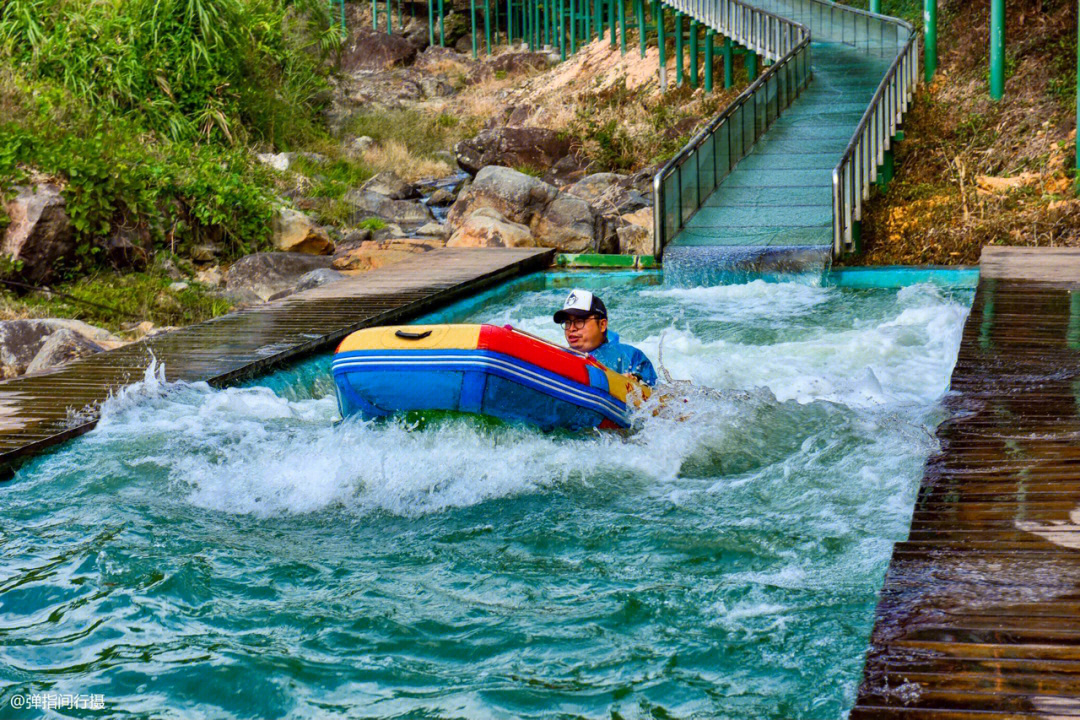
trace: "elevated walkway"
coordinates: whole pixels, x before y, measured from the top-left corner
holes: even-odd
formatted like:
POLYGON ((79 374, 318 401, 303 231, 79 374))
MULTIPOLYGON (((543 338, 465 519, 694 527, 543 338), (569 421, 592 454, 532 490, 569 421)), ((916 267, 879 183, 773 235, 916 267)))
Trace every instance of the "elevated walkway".
POLYGON ((833 199, 832 174, 892 59, 875 57, 839 44, 812 43, 813 81, 791 107, 777 120, 694 214, 665 251, 669 259, 675 259, 683 248, 773 248, 816 249, 826 256, 831 250, 833 238, 833 199))
POLYGON ((771 61, 770 67, 660 171, 655 179, 656 253, 677 276, 685 270, 820 270, 834 256, 856 249, 862 208, 917 84, 917 37, 908 23, 824 0, 714 0, 704 4, 691 0, 663 0, 667 4, 771 61))

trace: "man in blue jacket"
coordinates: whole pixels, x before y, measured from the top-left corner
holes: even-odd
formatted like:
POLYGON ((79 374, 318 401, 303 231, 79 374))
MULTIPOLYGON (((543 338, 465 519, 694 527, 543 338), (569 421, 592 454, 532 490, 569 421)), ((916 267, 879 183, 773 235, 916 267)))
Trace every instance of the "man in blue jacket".
POLYGON ((555 322, 563 326, 566 339, 571 348, 590 355, 605 366, 619 373, 634 376, 651 387, 657 382, 657 375, 649 359, 637 348, 620 342, 617 333, 608 330, 608 319, 606 307, 602 301, 591 292, 575 288, 567 297, 562 308, 554 316, 555 322))

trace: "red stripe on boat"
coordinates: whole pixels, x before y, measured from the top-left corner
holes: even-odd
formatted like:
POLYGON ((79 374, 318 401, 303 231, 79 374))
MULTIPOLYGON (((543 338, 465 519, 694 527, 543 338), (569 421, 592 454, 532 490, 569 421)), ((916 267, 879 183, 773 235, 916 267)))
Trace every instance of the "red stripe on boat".
POLYGON ((598 364, 590 358, 575 355, 562 348, 542 340, 504 328, 490 325, 482 325, 477 346, 478 349, 501 353, 531 363, 549 371, 585 385, 590 385, 586 364, 598 364))

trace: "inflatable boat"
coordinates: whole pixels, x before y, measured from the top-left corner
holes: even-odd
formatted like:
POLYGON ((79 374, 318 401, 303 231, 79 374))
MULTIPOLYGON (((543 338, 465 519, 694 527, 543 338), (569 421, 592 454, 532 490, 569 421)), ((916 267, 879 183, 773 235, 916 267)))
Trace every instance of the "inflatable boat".
POLYGON ((400 412, 434 410, 457 411, 534 424, 544 429, 627 428, 632 407, 648 396, 648 388, 633 379, 610 370, 591 357, 506 326, 461 324, 453 325, 417 325, 363 329, 348 335, 333 356, 332 368, 342 418, 358 415, 372 419, 400 412))

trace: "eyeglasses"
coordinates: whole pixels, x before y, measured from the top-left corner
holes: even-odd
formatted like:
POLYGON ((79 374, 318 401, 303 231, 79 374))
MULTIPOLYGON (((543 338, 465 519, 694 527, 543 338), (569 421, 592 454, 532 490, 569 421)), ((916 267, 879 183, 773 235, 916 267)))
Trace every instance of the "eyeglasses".
POLYGON ((590 317, 577 318, 563 322, 562 326, 564 330, 577 330, 582 329, 589 320, 598 320, 599 318, 595 316, 588 316, 590 317))

